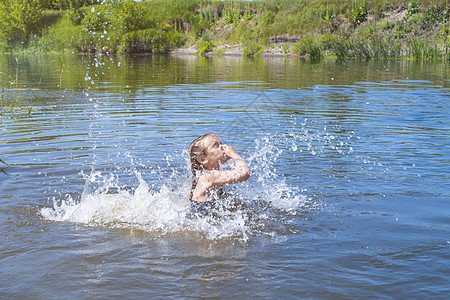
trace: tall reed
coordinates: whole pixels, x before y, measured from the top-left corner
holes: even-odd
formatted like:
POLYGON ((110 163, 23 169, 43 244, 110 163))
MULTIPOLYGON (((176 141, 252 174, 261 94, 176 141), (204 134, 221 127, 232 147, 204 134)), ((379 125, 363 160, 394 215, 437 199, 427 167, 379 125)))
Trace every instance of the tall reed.
POLYGON ((409 40, 408 38, 408 56, 415 59, 438 59, 443 57, 443 55, 439 49, 436 44, 432 45, 430 45, 427 41, 415 39, 410 38, 409 40))

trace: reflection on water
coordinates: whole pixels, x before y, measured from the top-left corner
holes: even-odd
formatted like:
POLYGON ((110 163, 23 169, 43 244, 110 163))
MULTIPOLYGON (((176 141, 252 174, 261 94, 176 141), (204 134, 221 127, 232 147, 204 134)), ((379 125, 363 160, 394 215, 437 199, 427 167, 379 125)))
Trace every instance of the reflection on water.
POLYGON ((300 295, 310 298, 344 297, 355 294, 376 297, 396 296, 441 297, 446 293, 448 277, 442 263, 448 250, 449 147, 449 78, 447 64, 404 61, 340 62, 328 61, 312 64, 293 59, 261 59, 146 56, 128 57, 89 57, 65 55, 63 72, 58 61, 51 55, 15 57, 0 55, 0 73, 2 87, 0 153, 0 220, 5 228, 0 246, 0 262, 4 275, 0 295, 7 297, 59 296, 92 298, 141 296, 204 297, 292 297, 300 295), (252 176, 247 182, 226 188, 225 196, 219 201, 193 207, 187 198, 190 180, 186 148, 195 137, 213 131, 226 143, 234 146, 248 161, 252 176))

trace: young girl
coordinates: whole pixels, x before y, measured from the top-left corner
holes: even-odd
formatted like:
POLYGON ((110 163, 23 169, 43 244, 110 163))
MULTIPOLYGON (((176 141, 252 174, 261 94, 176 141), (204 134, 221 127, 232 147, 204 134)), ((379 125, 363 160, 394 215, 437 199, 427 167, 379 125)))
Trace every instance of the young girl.
POLYGON ((194 176, 191 189, 190 200, 197 202, 206 202, 207 198, 213 197, 219 191, 222 185, 240 182, 247 180, 250 175, 248 165, 236 151, 230 146, 221 144, 219 138, 213 134, 206 134, 195 139, 189 146, 189 152, 191 163, 191 170, 194 176), (220 165, 225 163, 231 159, 231 169, 227 170, 220 170, 220 165))

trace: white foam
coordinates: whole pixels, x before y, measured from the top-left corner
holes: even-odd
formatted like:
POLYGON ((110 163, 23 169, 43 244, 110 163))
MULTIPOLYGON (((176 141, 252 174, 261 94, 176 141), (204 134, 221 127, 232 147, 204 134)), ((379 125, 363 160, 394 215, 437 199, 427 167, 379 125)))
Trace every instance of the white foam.
MULTIPOLYGON (((256 234, 266 234, 270 236, 278 236, 272 231, 284 226, 278 224, 272 228, 264 223, 268 220, 287 219, 276 216, 295 215, 307 200, 298 188, 290 186, 275 170, 274 163, 283 152, 268 138, 256 141, 255 150, 247 157, 252 175, 248 181, 224 188, 226 196, 213 200, 200 210, 193 208, 189 199, 190 177, 187 158, 186 162, 186 172, 172 171, 172 175, 158 187, 148 184, 140 172, 133 171, 139 183, 136 188, 123 187, 117 174, 103 174, 93 169, 89 175, 83 175, 86 183, 79 200, 75 200, 68 196, 61 199, 53 199, 53 207, 41 209, 41 215, 48 220, 72 222, 86 225, 128 228, 135 228, 162 235, 179 232, 197 232, 209 239, 232 238, 247 240, 249 236, 256 234)), ((168 160, 169 171, 172 166, 168 160)))
MULTIPOLYGON (((118 181, 112 181, 112 179, 119 180, 114 176, 107 176, 102 185, 93 192, 86 192, 92 180, 92 176, 86 179, 89 184, 87 184, 80 200, 76 202, 70 196, 62 201, 54 201, 53 208, 45 208, 40 211, 45 218, 56 221, 67 221, 85 224, 98 224, 116 227, 132 227, 147 230, 162 230, 166 232, 176 231, 183 222, 186 214, 189 210, 190 202, 187 197, 187 192, 186 183, 181 183, 180 188, 174 190, 167 185, 163 185, 159 191, 153 191, 149 189, 148 185, 142 178, 141 173, 136 173, 139 180, 139 186, 133 191, 129 191, 118 187, 118 181), (119 190, 114 193, 109 193, 113 188, 119 190)), ((96 172, 94 177, 98 179, 103 179, 102 175, 96 172)))

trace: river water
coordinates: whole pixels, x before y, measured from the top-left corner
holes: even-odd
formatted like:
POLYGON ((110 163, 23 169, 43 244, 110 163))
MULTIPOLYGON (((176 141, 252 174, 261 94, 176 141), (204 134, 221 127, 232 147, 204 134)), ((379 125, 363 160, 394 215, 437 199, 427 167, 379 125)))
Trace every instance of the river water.
POLYGON ((77 298, 295 298, 445 298, 450 292, 450 272, 448 266, 450 255, 450 76, 448 64, 405 61, 338 62, 333 60, 311 63, 291 58, 246 59, 239 57, 216 58, 148 56, 122 57, 64 55, 20 56, 0 55, 0 67, 2 88, 0 146, 0 297, 44 299, 77 298), (195 137, 210 132, 215 133, 225 143, 232 145, 249 163, 251 176, 248 181, 225 188, 225 196, 200 208, 192 207, 188 199, 190 180, 187 146, 195 137))

